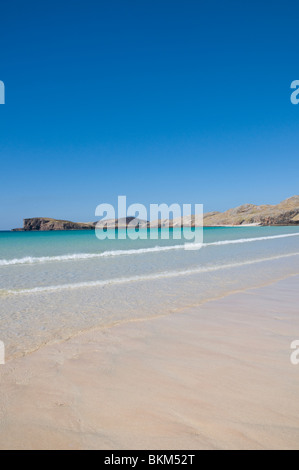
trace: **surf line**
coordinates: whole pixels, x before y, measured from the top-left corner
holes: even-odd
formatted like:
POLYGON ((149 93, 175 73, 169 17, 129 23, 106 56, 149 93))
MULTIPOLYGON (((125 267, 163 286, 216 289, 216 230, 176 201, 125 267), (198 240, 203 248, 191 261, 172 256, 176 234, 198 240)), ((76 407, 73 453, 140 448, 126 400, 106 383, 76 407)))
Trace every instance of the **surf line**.
MULTIPOLYGON (((0 267, 19 265, 41 264, 49 262, 72 261, 77 261, 100 258, 122 256, 146 254, 148 253, 165 252, 175 250, 184 250, 187 244, 180 244, 182 245, 158 246, 146 248, 123 250, 105 251, 101 253, 80 253, 61 255, 57 256, 33 257, 28 256, 23 258, 19 258, 9 260, 5 259, 0 260, 0 267)), ((293 234, 285 234, 265 237, 245 238, 241 239, 216 241, 216 242, 203 243, 202 248, 213 246, 222 246, 226 245, 248 243, 271 240, 293 237, 298 237, 299 233, 295 233, 293 234)))
POLYGON ((212 272, 224 269, 236 268, 259 263, 297 256, 299 255, 299 252, 285 255, 280 255, 272 257, 257 259, 236 263, 221 265, 203 267, 187 270, 173 271, 169 271, 141 276, 137 276, 125 278, 117 278, 106 280, 101 280, 78 283, 57 285, 16 290, 18 289, 4 291, 6 295, 20 295, 27 294, 50 293, 57 291, 67 290, 91 287, 104 287, 110 285, 118 285, 132 282, 153 281, 160 279, 176 278, 177 277, 212 272))

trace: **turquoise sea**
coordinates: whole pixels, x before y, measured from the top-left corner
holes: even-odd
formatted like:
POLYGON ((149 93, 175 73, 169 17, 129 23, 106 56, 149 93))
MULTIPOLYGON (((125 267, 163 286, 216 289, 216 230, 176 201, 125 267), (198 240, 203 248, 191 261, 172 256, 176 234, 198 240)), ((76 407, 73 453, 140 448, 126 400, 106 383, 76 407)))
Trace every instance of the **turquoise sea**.
POLYGON ((49 342, 61 340, 86 329, 110 325, 119 322, 173 313, 179 309, 198 304, 234 291, 262 285, 299 273, 299 227, 264 227, 204 228, 204 246, 198 250, 184 250, 184 240, 149 240, 97 240, 94 231, 36 232, 0 232, 0 340, 4 341, 8 358, 28 353, 49 342))

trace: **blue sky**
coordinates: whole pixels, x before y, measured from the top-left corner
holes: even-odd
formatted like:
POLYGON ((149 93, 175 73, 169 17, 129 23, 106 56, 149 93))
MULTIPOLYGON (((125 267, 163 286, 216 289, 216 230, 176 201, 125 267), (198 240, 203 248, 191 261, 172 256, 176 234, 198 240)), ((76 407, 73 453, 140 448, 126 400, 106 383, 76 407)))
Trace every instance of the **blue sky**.
POLYGON ((298 54, 299 34, 299 5, 297 1, 241 1, 157 0, 89 0, 31 1, 1 0, 0 57, 0 80, 4 81, 6 89, 6 104, 0 106, 0 154, 1 162, 0 185, 0 230, 21 226, 23 217, 43 216, 81 221, 94 220, 95 207, 102 202, 115 204, 119 195, 127 195, 128 203, 203 203, 206 210, 222 210, 245 203, 276 203, 299 192, 298 183, 298 164, 299 106, 290 104, 291 82, 299 78, 298 54))

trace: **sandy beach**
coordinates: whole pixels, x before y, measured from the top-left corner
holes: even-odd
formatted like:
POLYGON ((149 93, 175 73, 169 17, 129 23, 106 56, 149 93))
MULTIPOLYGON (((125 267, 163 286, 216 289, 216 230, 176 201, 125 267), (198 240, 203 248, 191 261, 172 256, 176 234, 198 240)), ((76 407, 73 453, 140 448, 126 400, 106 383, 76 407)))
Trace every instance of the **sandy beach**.
POLYGON ((299 367, 290 363, 290 342, 299 338, 298 291, 299 276, 294 276, 271 285, 238 293, 167 316, 119 324, 113 327, 89 331, 64 342, 44 347, 33 353, 0 366, 1 388, 0 427, 0 449, 246 449, 299 448, 299 367))
POLYGON ((299 72, 294 65, 297 52, 299 2, 266 2, 134 1, 55 0, 43 1, 1 1, 0 145, 0 450, 103 450, 100 465, 196 465, 201 450, 299 450, 299 196, 298 188, 299 72))

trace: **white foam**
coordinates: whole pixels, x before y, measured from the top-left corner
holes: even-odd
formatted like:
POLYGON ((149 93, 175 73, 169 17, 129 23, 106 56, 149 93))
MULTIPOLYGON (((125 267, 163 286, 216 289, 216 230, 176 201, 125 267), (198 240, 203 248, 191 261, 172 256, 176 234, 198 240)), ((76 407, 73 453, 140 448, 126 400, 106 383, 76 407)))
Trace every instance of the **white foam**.
POLYGON ((61 261, 80 260, 85 259, 96 258, 101 256, 105 253, 98 254, 80 253, 75 254, 71 254, 56 256, 34 257, 29 257, 19 258, 8 260, 4 259, 0 260, 0 266, 6 266, 26 264, 41 264, 49 262, 61 261))
POLYGON ((251 242, 264 241, 277 239, 293 237, 298 237, 299 233, 296 233, 292 234, 284 234, 272 236, 263 237, 247 238, 240 239, 234 240, 226 240, 215 242, 204 244, 204 246, 212 246, 234 244, 246 243, 251 242))
POLYGON ((195 268, 187 270, 169 271, 153 274, 137 276, 125 278, 119 278, 86 282, 67 284, 32 288, 28 289, 14 290, 7 290, 6 293, 12 295, 40 293, 47 293, 64 290, 93 287, 103 287, 109 285, 123 284, 127 283, 172 278, 216 271, 224 269, 236 268, 268 261, 272 261, 290 257, 299 256, 299 251, 298 253, 294 253, 283 255, 246 261, 237 263, 233 263, 222 265, 218 265, 195 268))
POLYGON ((108 251, 100 253, 78 253, 55 256, 33 257, 28 257, 12 259, 9 260, 5 259, 0 260, 0 267, 5 266, 22 265, 41 264, 50 262, 73 261, 77 261, 91 259, 110 257, 136 255, 159 252, 165 252, 175 250, 182 250, 190 248, 194 249, 196 247, 200 248, 204 247, 225 245, 246 243, 263 241, 293 237, 298 237, 299 233, 292 234, 286 234, 263 237, 247 238, 232 240, 226 240, 200 244, 197 245, 193 243, 186 244, 184 243, 178 245, 164 246, 158 246, 147 248, 124 250, 120 250, 108 251))

